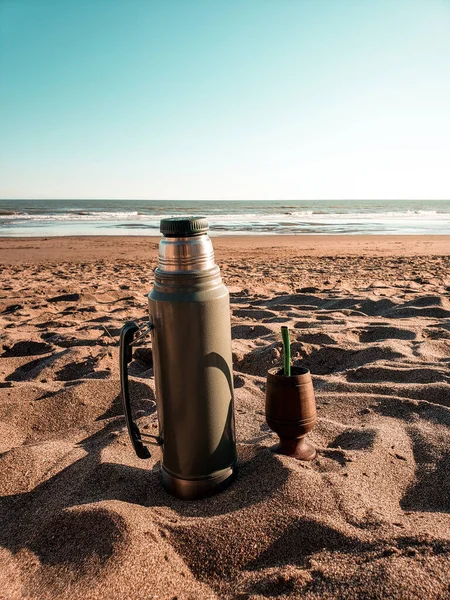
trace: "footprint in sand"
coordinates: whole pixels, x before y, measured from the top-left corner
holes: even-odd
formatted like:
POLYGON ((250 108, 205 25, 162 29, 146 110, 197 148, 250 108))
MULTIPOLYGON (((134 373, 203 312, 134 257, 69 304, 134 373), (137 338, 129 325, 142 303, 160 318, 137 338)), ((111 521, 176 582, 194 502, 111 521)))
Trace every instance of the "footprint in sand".
POLYGON ((0 356, 1 358, 12 357, 16 357, 33 356, 45 354, 49 353, 53 349, 51 345, 43 342, 21 341, 22 342, 17 342, 11 345, 7 343, 3 343, 3 347, 4 353, 0 356))
POLYGON ((360 342, 365 343, 371 343, 373 342, 391 339, 408 340, 412 340, 416 339, 417 335, 414 331, 407 329, 402 329, 389 326, 383 327, 375 327, 361 331, 359 337, 360 342))
POLYGON ((353 371, 349 371, 346 376, 348 381, 355 381, 368 383, 373 382, 417 383, 424 383, 422 384, 441 382, 450 382, 450 376, 445 374, 442 370, 429 368, 403 368, 399 366, 395 368, 380 365, 375 367, 363 366, 353 371))
POLYGON ((261 337, 274 336, 273 330, 261 325, 232 325, 232 339, 256 339, 261 337))

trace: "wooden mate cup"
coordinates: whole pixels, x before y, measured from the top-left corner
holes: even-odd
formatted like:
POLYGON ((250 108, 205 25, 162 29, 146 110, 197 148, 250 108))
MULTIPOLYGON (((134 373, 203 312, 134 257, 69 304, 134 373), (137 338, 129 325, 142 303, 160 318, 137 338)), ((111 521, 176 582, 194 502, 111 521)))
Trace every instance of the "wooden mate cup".
POLYGON ((265 409, 267 425, 280 437, 280 442, 271 448, 272 452, 286 455, 301 460, 313 460, 316 455, 316 448, 305 440, 305 435, 314 428, 317 420, 315 396, 310 371, 302 367, 290 367, 290 375, 285 375, 283 370, 278 367, 269 370, 267 374, 266 398, 265 409))

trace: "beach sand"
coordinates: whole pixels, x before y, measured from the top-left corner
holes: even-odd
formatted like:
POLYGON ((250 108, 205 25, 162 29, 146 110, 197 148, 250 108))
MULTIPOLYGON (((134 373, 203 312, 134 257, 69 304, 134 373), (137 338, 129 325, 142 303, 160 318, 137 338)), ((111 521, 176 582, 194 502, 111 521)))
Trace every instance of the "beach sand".
MULTIPOLYGON (((183 502, 168 495, 160 484, 160 448, 152 448, 152 458, 143 462, 134 455, 124 426, 119 388, 118 338, 121 325, 128 319, 145 320, 158 240, 150 238, 93 238, 0 239, 1 292, 0 297, 0 599, 72 599, 116 598, 174 600, 291 598, 314 599, 441 599, 450 597, 450 237, 274 236, 246 238, 214 238, 215 254, 231 296, 236 421, 240 467, 236 482, 222 494, 199 502, 183 502), (265 372, 280 362, 281 324, 291 327, 293 361, 312 370, 319 420, 309 439, 318 447, 317 460, 304 464, 269 451, 277 439, 264 422, 265 372)), ((129 368, 140 427, 156 432, 152 354, 139 350, 129 368)))

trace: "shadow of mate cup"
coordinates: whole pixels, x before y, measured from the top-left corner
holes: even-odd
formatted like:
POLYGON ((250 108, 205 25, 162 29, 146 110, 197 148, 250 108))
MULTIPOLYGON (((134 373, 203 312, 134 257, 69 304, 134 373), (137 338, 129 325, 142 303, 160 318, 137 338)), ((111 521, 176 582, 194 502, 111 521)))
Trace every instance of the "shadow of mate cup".
POLYGON ((277 367, 269 370, 267 374, 265 411, 267 424, 280 437, 280 442, 271 448, 272 452, 286 455, 301 460, 311 460, 315 458, 316 452, 314 446, 307 442, 305 437, 314 427, 317 420, 315 396, 310 371, 302 367, 292 367, 290 376, 283 375, 283 370, 277 367))

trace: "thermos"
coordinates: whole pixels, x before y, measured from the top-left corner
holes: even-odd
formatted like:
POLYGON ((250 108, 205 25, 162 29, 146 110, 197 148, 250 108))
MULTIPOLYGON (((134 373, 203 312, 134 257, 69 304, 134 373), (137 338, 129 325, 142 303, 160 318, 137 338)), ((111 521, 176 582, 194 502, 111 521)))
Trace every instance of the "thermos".
POLYGON ((162 481, 165 488, 175 496, 188 500, 198 499, 218 492, 231 482, 236 468, 236 451, 234 413, 229 294, 221 279, 219 267, 215 264, 213 246, 207 233, 208 223, 204 217, 164 218, 159 225, 163 237, 159 243, 158 265, 154 273, 154 286, 149 295, 149 322, 141 329, 133 322, 126 323, 122 329, 120 341, 120 370, 123 401, 128 430, 134 448, 140 459, 151 456, 145 443, 155 443, 162 446, 162 481), (127 365, 132 359, 132 345, 141 340, 151 331, 159 433, 155 437, 140 432, 132 416, 128 386, 127 365))

